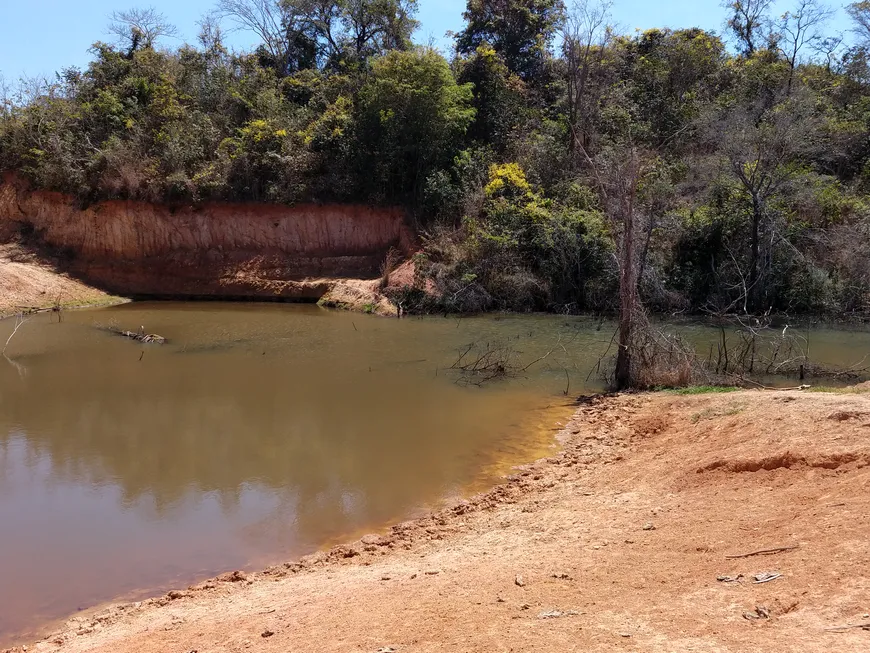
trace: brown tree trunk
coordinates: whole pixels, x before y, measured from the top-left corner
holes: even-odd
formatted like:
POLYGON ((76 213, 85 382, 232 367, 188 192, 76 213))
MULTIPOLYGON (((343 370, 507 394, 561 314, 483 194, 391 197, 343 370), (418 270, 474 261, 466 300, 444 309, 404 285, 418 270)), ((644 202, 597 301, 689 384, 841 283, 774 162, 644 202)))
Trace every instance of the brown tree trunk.
POLYGON ((759 296, 758 292, 760 247, 760 235, 761 213, 760 204, 756 198, 753 198, 752 234, 751 239, 751 247, 750 266, 746 300, 749 307, 752 311, 756 311, 758 307, 758 302, 759 296))
POLYGON ((633 206, 629 207, 623 219, 624 229, 619 293, 620 297, 619 337, 614 383, 616 391, 624 390, 632 386, 632 371, 631 348, 635 313, 637 309, 637 284, 634 245, 634 225, 633 206))

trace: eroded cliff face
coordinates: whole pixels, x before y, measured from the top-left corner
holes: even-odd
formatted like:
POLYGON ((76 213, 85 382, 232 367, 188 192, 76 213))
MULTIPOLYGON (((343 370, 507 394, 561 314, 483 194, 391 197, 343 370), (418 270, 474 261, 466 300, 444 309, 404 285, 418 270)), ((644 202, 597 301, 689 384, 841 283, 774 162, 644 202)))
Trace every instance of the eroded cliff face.
POLYGON ((351 205, 301 205, 292 207, 260 204, 201 204, 175 207, 128 201, 106 201, 82 209, 75 200, 62 194, 31 190, 20 180, 7 174, 0 184, 0 234, 29 233, 41 243, 63 252, 62 261, 69 272, 98 287, 117 294, 147 296, 317 299, 330 289, 333 278, 374 278, 391 247, 407 255, 414 239, 401 210, 351 205))

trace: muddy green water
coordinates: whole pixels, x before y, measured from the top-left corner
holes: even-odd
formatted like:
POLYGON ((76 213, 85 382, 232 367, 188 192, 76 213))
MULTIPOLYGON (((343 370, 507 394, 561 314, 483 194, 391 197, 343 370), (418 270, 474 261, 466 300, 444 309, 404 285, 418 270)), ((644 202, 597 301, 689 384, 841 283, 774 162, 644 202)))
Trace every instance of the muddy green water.
MULTIPOLYGON (((393 320, 324 310, 309 305, 143 304, 65 314, 61 323, 46 314, 30 320, 12 339, 0 371, 0 644, 28 637, 48 622, 105 601, 154 594, 229 570, 257 568, 308 553, 327 544, 412 516, 448 498, 486 488, 513 466, 550 452, 554 434, 573 409, 564 392, 570 381, 570 396, 598 386, 585 380, 598 357, 608 346, 612 330, 589 319, 536 316, 393 320), (470 342, 510 344, 523 364, 551 354, 517 378, 483 387, 460 385, 449 367, 470 342), (141 326, 170 340, 165 346, 144 345, 113 335, 102 326, 136 330, 141 326)), ((857 351, 870 352, 870 335, 817 330, 812 339, 818 359, 842 364, 855 360, 857 351)), ((713 335, 703 328, 686 329, 701 343, 713 335)), ((15 322, 0 322, 0 345, 5 342, 15 322)))

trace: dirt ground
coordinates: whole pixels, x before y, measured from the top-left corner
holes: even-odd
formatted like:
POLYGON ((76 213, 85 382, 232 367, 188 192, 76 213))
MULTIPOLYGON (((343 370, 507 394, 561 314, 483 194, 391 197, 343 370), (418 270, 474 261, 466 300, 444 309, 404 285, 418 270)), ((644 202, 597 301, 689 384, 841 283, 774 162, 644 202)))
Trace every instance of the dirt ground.
POLYGON ((105 293, 59 273, 40 260, 33 254, 15 244, 0 244, 0 318, 20 312, 20 307, 37 308, 51 307, 57 303, 65 307, 101 304, 119 300, 105 293))
POLYGON ((583 405, 562 434, 563 452, 530 466, 490 492, 380 534, 257 574, 232 574, 156 599, 79 615, 27 651, 165 653, 328 651, 405 652, 433 651, 732 652, 866 652, 870 644, 870 609, 870 395, 748 391, 683 397, 661 394, 597 398, 583 405), (795 547, 770 554, 728 558, 782 547, 795 547))
MULTIPOLYGON (((22 308, 50 308, 59 303, 64 308, 81 307, 116 303, 125 301, 59 272, 34 251, 14 243, 3 243, 0 233, 0 319, 19 313, 22 308)), ((313 278, 302 281, 280 281, 263 277, 263 270, 251 270, 242 267, 221 279, 221 283, 270 290, 277 296, 288 287, 294 287, 299 297, 310 299, 320 297, 323 305, 352 311, 373 313, 390 317, 396 316, 398 310, 381 291, 379 280, 332 278, 313 278)))

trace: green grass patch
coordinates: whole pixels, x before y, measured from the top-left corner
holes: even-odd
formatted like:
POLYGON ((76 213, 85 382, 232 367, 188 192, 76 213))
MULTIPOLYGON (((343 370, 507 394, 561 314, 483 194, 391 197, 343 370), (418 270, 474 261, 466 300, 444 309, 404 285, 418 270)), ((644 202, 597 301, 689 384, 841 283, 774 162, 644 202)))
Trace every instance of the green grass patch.
POLYGON ((741 390, 741 388, 732 386, 705 386, 691 386, 683 388, 669 389, 664 388, 660 389, 671 394, 680 395, 693 395, 716 394, 733 393, 741 390))
POLYGON ((825 386, 820 386, 808 388, 804 392, 815 393, 844 394, 865 394, 870 393, 870 388, 866 387, 848 386, 839 387, 825 386))

